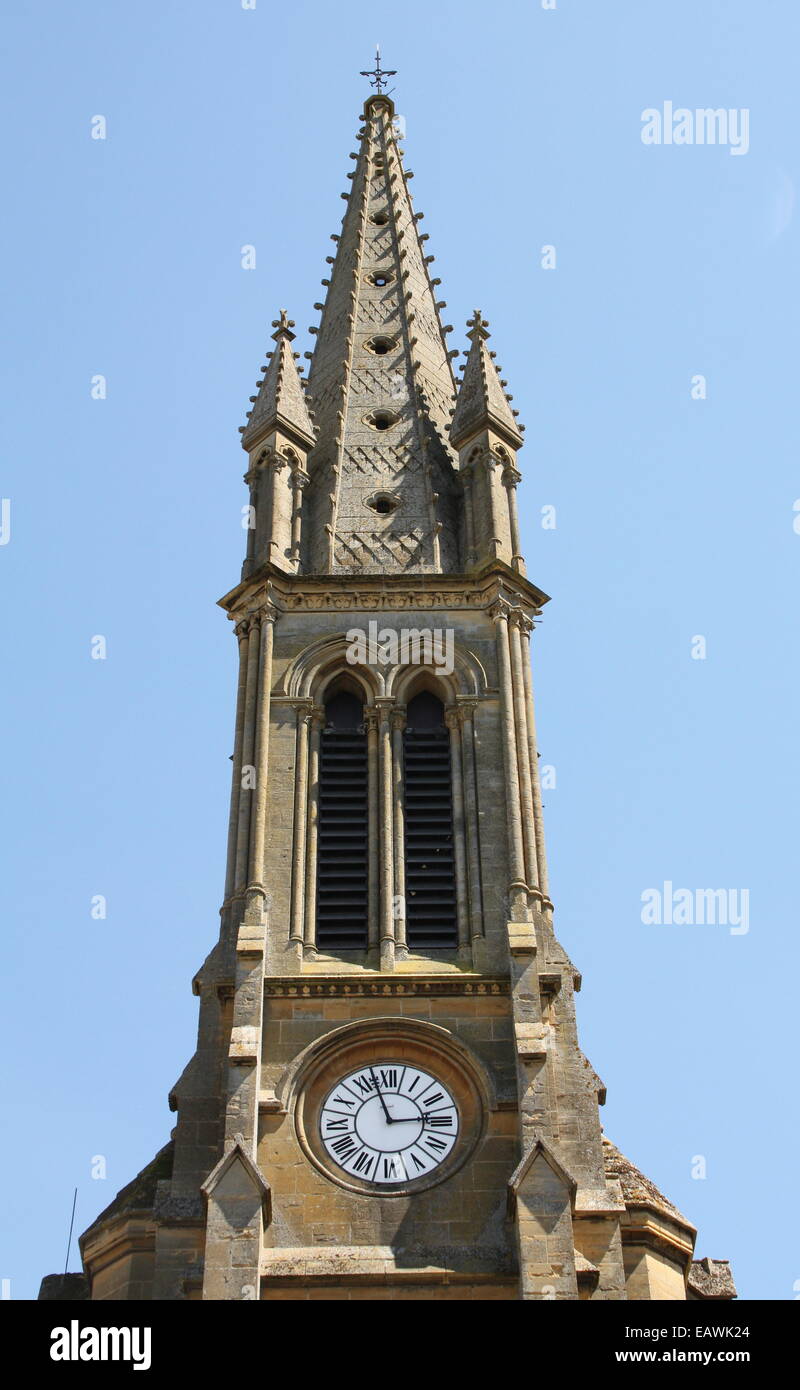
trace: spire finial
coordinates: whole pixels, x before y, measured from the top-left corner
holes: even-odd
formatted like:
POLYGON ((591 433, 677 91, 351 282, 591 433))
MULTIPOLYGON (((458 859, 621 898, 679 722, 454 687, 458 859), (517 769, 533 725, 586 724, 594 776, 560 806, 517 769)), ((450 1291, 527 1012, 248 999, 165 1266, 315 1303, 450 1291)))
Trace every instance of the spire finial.
POLYGON ((381 55, 379 45, 376 45, 376 66, 374 70, 370 71, 361 71, 360 75, 370 77, 370 85, 375 87, 378 94, 383 94, 386 78, 397 75, 396 70, 383 70, 381 67, 381 55))
POLYGON ((485 320, 480 309, 475 309, 473 318, 467 321, 467 326, 471 331, 467 334, 468 338, 474 342, 477 338, 484 341, 491 336, 488 331, 488 320, 485 320))
POLYGON ((282 337, 286 337, 290 341, 294 340, 296 335, 291 331, 295 326, 295 321, 289 319, 286 309, 281 309, 279 315, 279 319, 272 322, 272 327, 277 330, 272 336, 274 340, 278 340, 282 337))

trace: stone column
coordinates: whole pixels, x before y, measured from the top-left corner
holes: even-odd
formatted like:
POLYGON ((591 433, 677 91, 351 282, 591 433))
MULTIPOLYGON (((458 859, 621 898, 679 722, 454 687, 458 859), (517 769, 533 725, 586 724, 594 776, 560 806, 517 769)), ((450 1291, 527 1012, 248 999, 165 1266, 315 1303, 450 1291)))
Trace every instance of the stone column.
POLYGON ((473 507, 473 470, 471 465, 461 471, 463 487, 465 534, 465 568, 469 567, 475 563, 477 558, 475 540, 474 512, 473 507))
POLYGON ((459 949, 468 947, 470 939, 469 930, 468 892, 466 860, 466 843, 461 740, 461 714, 458 707, 451 707, 445 711, 445 721, 450 733, 451 787, 453 818, 453 830, 456 884, 456 899, 459 949))
POLYGON ((236 624, 235 631, 238 642, 239 664, 235 725, 234 751, 233 753, 225 891, 225 901, 229 900, 234 888, 236 864, 236 849, 238 830, 238 815, 241 775, 247 669, 248 641, 249 622, 245 619, 236 624))
POLYGON ((249 470, 245 477, 245 481, 249 488, 249 509, 247 519, 248 524, 247 529, 246 555, 244 565, 244 575, 249 575, 254 565, 256 544, 257 502, 259 471, 257 467, 249 470))
POLYGON ((514 719, 513 692, 508 628, 509 608, 505 601, 501 600, 490 609, 490 616, 495 623, 498 676, 501 698, 501 715, 504 768, 507 790, 506 803, 509 861, 511 880, 509 885, 510 915, 514 921, 529 921, 527 885, 525 870, 525 857, 520 806, 520 794, 514 719))
POLYGON ((488 448, 483 453, 479 463, 484 485, 483 489, 485 500, 484 504, 488 513, 489 523, 487 537, 487 558, 497 559, 502 549, 502 531, 499 524, 498 509, 499 500, 495 490, 493 474, 498 465, 498 461, 488 448))
POLYGON ((303 926, 304 922, 303 904, 305 883, 305 852, 309 743, 311 715, 311 700, 302 700, 294 704, 297 716, 293 832, 291 917, 290 922, 290 939, 301 943, 304 938, 303 926))
POLYGON ((380 831, 378 753, 378 712, 374 707, 365 709, 364 720, 367 736, 368 794, 368 949, 377 951, 380 946, 380 831))
POLYGON ((301 555, 303 493, 309 481, 309 475, 298 465, 292 469, 291 479, 292 483, 291 551, 291 559, 296 568, 299 568, 301 555))
POLYGON ((262 911, 266 895, 264 876, 269 754, 269 741, 274 623, 278 612, 272 604, 267 604, 261 616, 261 638, 258 685, 255 720, 255 794, 253 799, 250 830, 250 855, 248 897, 248 906, 262 911))
POLYGON ((248 659, 240 779, 234 891, 237 895, 246 889, 248 878, 248 871, 251 804, 253 796, 252 773, 255 746, 255 719, 258 682, 260 619, 256 614, 250 621, 248 637, 248 659), (245 777, 249 785, 241 785, 245 777))
POLYGON ((394 935, 393 900, 394 888, 392 754, 392 739, 391 722, 394 700, 390 697, 380 697, 375 700, 380 712, 378 737, 379 753, 379 788, 380 898, 380 936, 381 970, 393 971, 395 946, 394 935))
POLYGON ((539 887, 548 908, 552 907, 549 898, 549 890, 544 831, 543 807, 535 724, 535 716, 532 683, 530 637, 533 626, 531 619, 521 619, 523 671, 527 712, 527 725, 535 824, 539 887))
POLYGON ((517 754, 519 774, 523 836, 525 855, 527 882, 531 889, 538 891, 538 871, 527 723, 524 679, 520 635, 520 620, 524 615, 515 610, 510 616, 509 625, 517 754))
POLYGON ((465 811, 469 885, 471 931, 473 938, 483 936, 484 930, 482 906, 478 790, 475 755, 474 728, 475 701, 459 701, 459 707, 462 717, 462 744, 465 811))
POLYGON ((514 570, 521 574, 525 575, 525 564, 522 554, 516 492, 516 488, 521 479, 521 473, 509 462, 503 469, 502 478, 507 493, 507 497, 512 554, 511 564, 514 570))
POLYGON ((394 818, 393 854, 394 858, 394 889, 396 902, 401 906, 394 919, 394 934, 396 948, 405 953, 406 949, 405 857, 404 840, 404 758, 403 735, 406 724, 405 711, 398 710, 392 713, 394 818))
POLYGON ((321 733, 325 719, 325 708, 314 707, 311 713, 308 768, 308 787, 306 833, 305 876, 305 945, 309 950, 316 947, 317 856, 319 800, 319 772, 321 733))

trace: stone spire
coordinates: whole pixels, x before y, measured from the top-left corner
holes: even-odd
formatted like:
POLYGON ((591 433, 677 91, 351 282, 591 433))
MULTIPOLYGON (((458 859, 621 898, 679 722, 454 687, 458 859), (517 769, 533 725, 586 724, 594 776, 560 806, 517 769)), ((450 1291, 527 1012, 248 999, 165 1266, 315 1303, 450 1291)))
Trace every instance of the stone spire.
POLYGON ((289 319, 285 310, 281 310, 279 319, 273 322, 271 326, 277 330, 272 336, 277 346, 268 356, 264 377, 260 383, 258 395, 252 399, 254 408, 248 413, 248 424, 241 430, 243 447, 249 451, 266 435, 279 426, 286 435, 299 434, 298 442, 308 448, 314 444, 315 431, 306 401, 302 382, 291 346, 296 335, 291 331, 295 326, 294 321, 289 319))
POLYGON ((304 524, 304 571, 313 573, 458 572, 461 567, 456 479, 448 429, 455 398, 452 368, 436 299, 437 279, 432 280, 417 223, 423 214, 414 214, 394 121, 394 104, 381 92, 366 100, 361 136, 345 213, 329 280, 319 328, 309 376, 309 393, 318 430, 317 444, 309 459, 308 525, 304 524))
POLYGON ((489 337, 488 324, 479 310, 475 310, 474 316, 468 323, 471 344, 450 429, 450 439, 455 448, 460 448, 474 436, 488 428, 503 438, 514 451, 522 446, 522 426, 518 426, 510 404, 513 398, 506 393, 494 361, 495 354, 487 350, 486 343, 489 337))

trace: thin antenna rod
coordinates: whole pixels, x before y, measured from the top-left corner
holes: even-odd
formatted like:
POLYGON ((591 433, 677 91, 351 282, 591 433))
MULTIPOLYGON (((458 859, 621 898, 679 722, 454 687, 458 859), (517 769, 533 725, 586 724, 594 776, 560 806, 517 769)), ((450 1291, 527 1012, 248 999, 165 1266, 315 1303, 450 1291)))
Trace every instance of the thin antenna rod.
POLYGON ((71 1217, 69 1231, 67 1250, 65 1264, 64 1275, 67 1274, 70 1251, 73 1230, 77 1196, 77 1186, 74 1191, 71 1217))

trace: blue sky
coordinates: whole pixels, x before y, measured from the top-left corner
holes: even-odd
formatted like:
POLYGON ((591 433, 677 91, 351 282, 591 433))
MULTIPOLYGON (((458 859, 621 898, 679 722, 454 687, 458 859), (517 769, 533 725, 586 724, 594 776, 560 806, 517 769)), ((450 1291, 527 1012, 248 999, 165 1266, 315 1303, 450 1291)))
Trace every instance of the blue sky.
POLYGON ((784 1198, 796 1161, 797 782, 798 436, 798 110, 795 96, 800 10, 792 0, 559 0, 553 12, 530 0, 444 0, 366 7, 349 0, 241 7, 240 0, 143 0, 127 6, 41 0, 9 6, 1 100, 7 206, 1 246, 8 277, 1 369, 6 400, 0 493, 11 500, 11 541, 2 547, 4 683, 6 999, 2 1010, 6 1213, 0 1272, 15 1298, 35 1297, 41 1275, 62 1268, 73 1187, 80 1231, 168 1138, 167 1092, 192 1052, 197 1015, 189 981, 215 939, 222 889, 235 685, 234 642, 216 600, 239 578, 244 461, 237 436, 279 306, 290 310, 304 352, 346 180, 374 45, 380 39, 406 129, 406 155, 459 348, 467 315, 480 306, 527 429, 520 502, 529 576, 553 596, 533 645, 540 747, 558 782, 544 797, 558 933, 586 980, 578 1001, 582 1046, 608 1085, 605 1130, 699 1227, 698 1253, 730 1258, 743 1297, 788 1300, 800 1275, 795 1208, 784 1198), (750 111, 750 148, 643 145, 641 112, 664 103, 750 111), (749 890, 749 929, 641 923, 641 893, 663 886, 749 890), (241 245, 256 246, 256 270, 240 268, 241 245), (108 119, 107 140, 89 138, 95 114, 108 119), (90 398, 94 374, 108 378, 107 399, 90 398), (90 659, 94 635, 106 636, 107 660, 90 659), (107 896, 107 919, 91 918, 93 895, 107 896), (553 244, 558 268, 541 269, 541 247, 553 244), (93 1156, 106 1157, 107 1179, 91 1179, 93 1156), (707 378, 706 400, 690 396, 695 375, 707 378), (555 530, 540 526, 545 505, 557 507, 555 530), (691 658, 694 637, 706 638, 706 659, 691 658))

